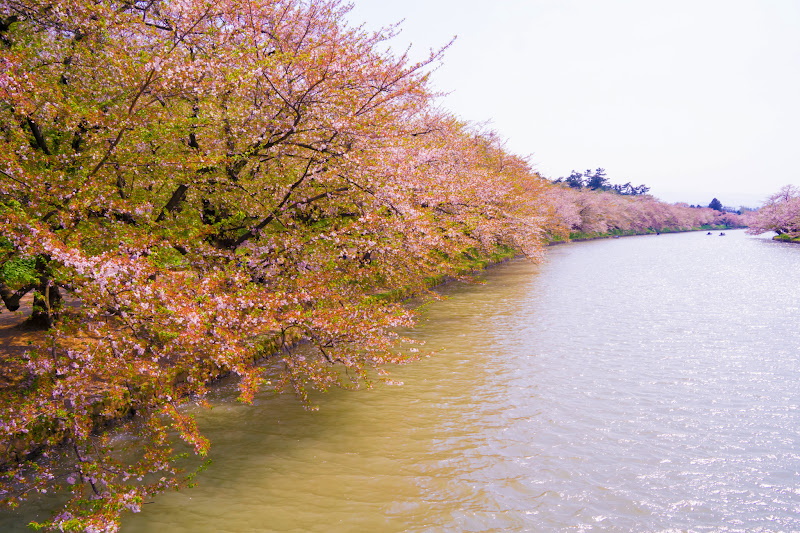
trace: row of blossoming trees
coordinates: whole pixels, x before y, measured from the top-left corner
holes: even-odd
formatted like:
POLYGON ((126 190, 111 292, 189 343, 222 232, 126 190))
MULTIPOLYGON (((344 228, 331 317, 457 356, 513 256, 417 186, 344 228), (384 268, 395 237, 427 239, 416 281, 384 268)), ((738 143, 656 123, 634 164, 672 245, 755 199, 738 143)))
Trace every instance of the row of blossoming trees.
POLYGON ((493 134, 476 130, 435 107, 426 69, 441 53, 415 65, 384 50, 391 31, 369 33, 341 22, 346 9, 336 0, 55 1, 6 0, 0 4, 0 248, 0 295, 7 310, 17 310, 24 294, 34 293, 32 320, 46 328, 46 336, 26 355, 22 385, 0 391, 1 495, 10 505, 37 491, 65 489, 71 496, 49 526, 66 529, 115 531, 123 510, 136 510, 151 495, 182 484, 180 445, 202 457, 210 446, 176 402, 204 396, 209 379, 227 372, 238 376, 241 399, 248 402, 265 382, 307 398, 307 390, 368 383, 373 371, 411 356, 396 348, 397 328, 412 323, 412 312, 378 295, 397 289, 424 291, 426 276, 458 273, 463 253, 490 252, 500 243, 536 259, 547 236, 568 236, 570 232, 695 226, 716 220, 706 211, 666 205, 648 197, 634 198, 550 186, 520 158, 506 152, 493 134), (99 422, 125 416, 139 437, 135 450, 111 450, 109 437, 97 436, 99 422), (33 457, 57 443, 69 460, 33 457), (308 350, 280 351, 300 339, 308 350), (272 354, 270 366, 258 365, 259 358, 272 354))
POLYGON ((555 213, 555 225, 551 230, 553 236, 561 236, 578 233, 584 236, 612 233, 643 233, 649 231, 661 231, 671 229, 690 229, 705 226, 739 226, 743 224, 742 216, 733 213, 723 212, 708 208, 694 208, 684 204, 667 204, 647 195, 622 195, 611 192, 571 188, 565 185, 558 185, 549 188, 545 194, 548 202, 553 206, 555 213))

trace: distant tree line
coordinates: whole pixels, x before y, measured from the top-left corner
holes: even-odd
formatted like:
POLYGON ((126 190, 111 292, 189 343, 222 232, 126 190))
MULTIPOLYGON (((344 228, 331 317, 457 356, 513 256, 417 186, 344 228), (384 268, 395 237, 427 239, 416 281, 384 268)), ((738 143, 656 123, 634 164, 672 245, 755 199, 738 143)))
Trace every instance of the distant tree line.
POLYGON ((594 171, 588 169, 582 173, 573 170, 567 178, 560 177, 552 182, 557 183, 564 183, 570 187, 576 189, 585 189, 607 191, 622 195, 636 196, 645 194, 651 189, 644 185, 634 186, 629 182, 622 184, 612 184, 607 177, 605 169, 599 167, 594 171))
POLYGON ((740 215, 750 211, 753 211, 754 209, 748 207, 742 206, 738 209, 734 207, 726 206, 723 205, 722 202, 715 197, 707 206, 699 204, 695 205, 694 204, 690 205, 691 208, 695 208, 702 209, 707 207, 715 210, 721 212, 730 213, 734 213, 740 215))

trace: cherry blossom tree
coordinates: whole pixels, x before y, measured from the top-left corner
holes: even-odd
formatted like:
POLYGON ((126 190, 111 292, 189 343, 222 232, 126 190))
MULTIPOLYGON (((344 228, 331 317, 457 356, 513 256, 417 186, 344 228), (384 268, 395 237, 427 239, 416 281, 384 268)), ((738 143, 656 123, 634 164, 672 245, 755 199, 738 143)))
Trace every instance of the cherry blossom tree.
POLYGON ((785 185, 781 190, 769 197, 764 206, 754 212, 748 214, 747 219, 749 228, 747 233, 756 234, 772 231, 779 235, 785 235, 790 238, 800 238, 800 188, 792 185, 785 185))
POLYGON ((23 294, 34 290, 35 320, 47 330, 42 342, 27 353, 25 387, 1 391, 2 495, 11 506, 36 491, 68 490, 72 497, 46 527, 95 531, 116 531, 122 511, 136 510, 155 493, 192 482, 191 474, 181 473, 180 446, 203 458, 210 445, 178 403, 188 398, 202 403, 209 380, 230 373, 239 377, 240 400, 249 401, 262 386, 291 391, 308 401, 307 390, 369 383, 385 366, 413 359, 413 350, 397 350, 397 328, 412 324, 413 313, 383 295, 399 290, 422 291, 429 275, 458 274, 461 254, 505 244, 537 258, 552 212, 544 198, 547 186, 523 159, 509 154, 496 134, 474 128, 434 108, 426 72, 442 51, 415 65, 384 50, 392 29, 371 34, 341 23, 347 7, 334 0, 222 0, 193 2, 57 0, 47 4, 10 0, 0 4, 0 219, 3 268, 0 291, 6 309, 15 310, 23 294), (99 431, 106 421, 123 419, 142 438, 131 451, 114 450, 112 436, 99 431), (33 458, 60 442, 70 457, 63 461, 33 458), (286 350, 300 340, 308 350, 286 350), (77 303, 66 309, 63 297, 77 303))

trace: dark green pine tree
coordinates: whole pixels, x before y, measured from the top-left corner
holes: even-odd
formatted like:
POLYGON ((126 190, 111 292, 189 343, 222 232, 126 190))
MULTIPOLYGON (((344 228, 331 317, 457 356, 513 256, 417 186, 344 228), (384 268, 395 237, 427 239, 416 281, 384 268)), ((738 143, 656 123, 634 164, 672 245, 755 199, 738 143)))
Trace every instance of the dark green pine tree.
POLYGON ((721 202, 716 198, 713 198, 708 207, 718 211, 723 211, 723 206, 721 202))

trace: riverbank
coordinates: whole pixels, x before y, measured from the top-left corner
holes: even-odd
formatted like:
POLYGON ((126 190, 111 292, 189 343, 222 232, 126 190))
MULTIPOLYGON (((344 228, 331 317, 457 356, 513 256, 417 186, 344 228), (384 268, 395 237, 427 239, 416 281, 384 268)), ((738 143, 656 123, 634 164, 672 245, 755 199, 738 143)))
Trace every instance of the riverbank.
MULTIPOLYGON (((455 276, 444 274, 437 275, 424 278, 423 283, 425 290, 430 290, 445 283, 458 280, 486 269, 491 266, 508 261, 520 255, 520 251, 510 246, 504 245, 496 245, 493 251, 486 253, 482 253, 474 248, 462 254, 458 261, 457 272, 455 276)), ((373 295, 371 299, 384 302, 399 302, 419 295, 421 291, 409 286, 373 295)))
POLYGON ((549 246, 564 244, 570 242, 579 242, 603 239, 617 238, 635 236, 668 234, 671 233, 681 233, 703 231, 721 231, 742 228, 738 226, 722 225, 712 225, 708 224, 688 229, 682 228, 665 228, 658 230, 650 228, 641 231, 631 230, 614 230, 609 232, 599 233, 594 233, 572 232, 568 240, 557 238, 549 241, 546 245, 549 246))
POLYGON ((772 240, 780 242, 800 244, 800 237, 794 238, 791 237, 786 234, 780 234, 782 235, 777 235, 772 238, 772 240))

